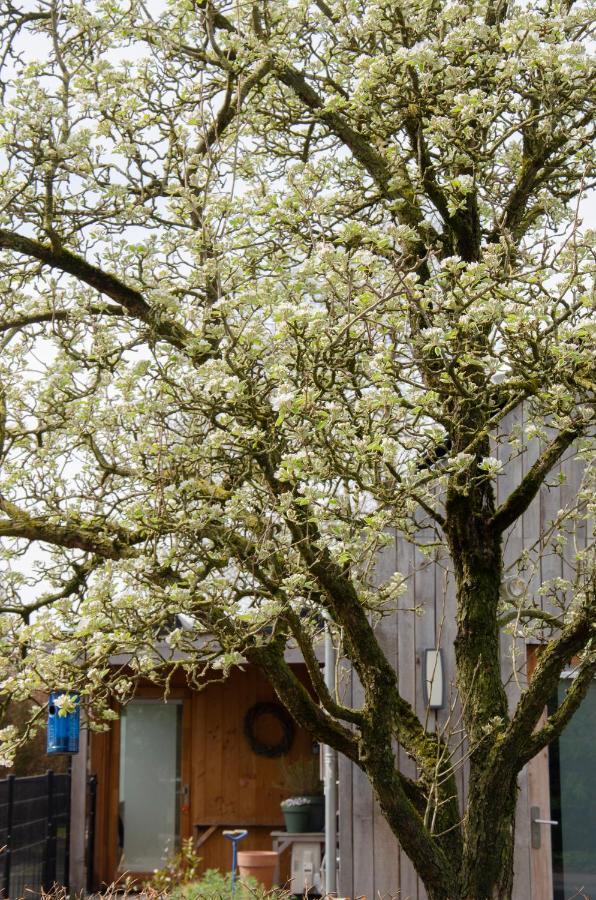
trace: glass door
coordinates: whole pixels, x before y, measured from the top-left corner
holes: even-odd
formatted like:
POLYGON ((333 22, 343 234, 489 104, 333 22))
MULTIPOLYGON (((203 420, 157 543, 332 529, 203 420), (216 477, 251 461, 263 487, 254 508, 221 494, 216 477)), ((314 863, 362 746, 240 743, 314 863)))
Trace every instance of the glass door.
MULTIPOLYGON (((551 818, 559 823, 552 828, 553 878, 554 900, 567 900, 584 896, 596 899, 596 683, 593 682, 584 701, 559 739, 549 749, 550 788, 551 794, 551 818)), ((570 684, 570 679, 561 679, 554 707, 560 704, 570 684)))
POLYGON ((135 699, 122 710, 120 730, 119 806, 118 817, 119 871, 148 873, 164 865, 165 860, 179 847, 180 831, 182 700, 163 701, 146 699, 135 699))

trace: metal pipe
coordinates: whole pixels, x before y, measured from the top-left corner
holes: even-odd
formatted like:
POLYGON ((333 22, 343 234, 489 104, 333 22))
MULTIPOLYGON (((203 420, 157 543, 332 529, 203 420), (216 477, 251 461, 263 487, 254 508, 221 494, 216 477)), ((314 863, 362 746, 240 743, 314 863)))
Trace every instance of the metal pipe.
MULTIPOLYGON (((337 756, 336 752, 331 746, 323 745, 324 757, 325 829, 325 891, 327 895, 335 894, 337 890, 337 880, 336 876, 337 862, 337 756)), ((331 695, 335 698, 335 678, 336 656, 330 620, 327 616, 325 628, 325 660, 324 671, 325 683, 331 695)))

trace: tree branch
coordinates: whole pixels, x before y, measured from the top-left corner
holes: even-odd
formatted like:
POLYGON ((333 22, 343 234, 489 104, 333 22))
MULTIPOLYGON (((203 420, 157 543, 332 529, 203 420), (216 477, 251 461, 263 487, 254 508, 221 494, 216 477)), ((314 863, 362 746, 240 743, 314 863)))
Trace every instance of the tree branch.
MULTIPOLYGON (((192 333, 174 321, 170 321, 151 307, 140 292, 130 287, 117 277, 89 263, 81 257, 63 248, 55 249, 18 233, 0 228, 0 249, 9 250, 38 260, 45 265, 64 273, 69 274, 120 304, 128 314, 144 322, 151 330, 156 337, 165 341, 178 349, 188 350, 193 337, 192 333)), ((193 353, 193 360, 200 362, 203 355, 206 360, 212 353, 200 354, 193 353)))
POLYGON ((203 11, 206 15, 210 16, 213 26, 218 29, 226 31, 230 33, 236 33, 236 28, 228 18, 219 12, 216 12, 210 0, 196 0, 196 4, 197 8, 203 11))
POLYGON ((363 722, 363 716, 359 711, 343 706, 334 699, 328 689, 323 677, 311 643, 301 626, 300 620, 294 611, 288 608, 283 614, 288 622, 292 633, 298 645, 308 669, 312 684, 322 704, 329 714, 356 725, 361 726, 363 722))
MULTIPOLYGON (((39 311, 21 315, 11 319, 0 320, 0 334, 13 329, 19 329, 32 325, 63 321, 68 321, 72 316, 71 310, 41 310, 39 311)), ((126 309, 120 305, 114 305, 96 306, 92 305, 86 310, 91 314, 100 316, 103 315, 115 317, 124 317, 127 313, 126 309)))
POLYGON ((0 613, 4 613, 20 615, 24 621, 29 621, 30 614, 51 605, 60 600, 71 596, 77 593, 86 585, 89 575, 99 567, 104 560, 99 557, 90 557, 81 565, 73 564, 75 573, 63 586, 59 591, 47 592, 42 595, 34 602, 19 606, 0 606, 0 613))
POLYGON ((594 636, 594 621, 596 610, 596 602, 594 597, 590 596, 587 602, 564 629, 559 636, 548 643, 541 654, 529 685, 521 696, 514 714, 501 739, 495 747, 497 765, 502 765, 509 769, 513 766, 521 769, 527 760, 532 733, 539 721, 545 706, 556 690, 561 673, 565 665, 585 648, 594 636))
POLYGON ((548 142, 538 145, 538 139, 532 134, 530 135, 533 146, 532 151, 525 153, 518 179, 505 206, 499 227, 488 238, 496 241, 503 230, 509 230, 517 241, 521 240, 526 230, 526 213, 528 201, 534 192, 556 168, 556 162, 546 165, 558 151, 562 149, 569 140, 571 135, 576 135, 581 128, 592 121, 593 117, 591 110, 571 127, 567 128, 564 133, 548 142))
POLYGON ((99 466, 106 475, 115 475, 126 478, 134 477, 135 472, 132 468, 120 465, 107 459, 98 446, 92 434, 83 434, 99 466))
MULTIPOLYGON (((440 239, 434 228, 426 222, 417 200, 416 193, 405 167, 401 165, 396 169, 391 169, 383 157, 362 134, 351 126, 341 114, 325 107, 324 101, 309 83, 301 72, 277 58, 274 64, 274 70, 279 80, 293 91, 300 100, 340 139, 367 171, 386 199, 394 201, 401 201, 397 214, 400 221, 416 229, 423 238, 435 242, 440 239)), ((416 247, 411 248, 417 258, 423 258, 426 250, 422 239, 416 247)))
POLYGON ((581 704, 594 680, 596 673, 596 655, 591 655, 581 664, 560 706, 547 720, 543 728, 532 735, 520 760, 520 768, 532 759, 536 754, 559 736, 567 725, 581 704))
POLYGON ((344 726, 334 720, 316 704, 304 686, 298 679, 284 659, 285 640, 279 635, 268 644, 257 646, 249 646, 244 649, 244 654, 249 661, 255 663, 272 683, 278 695, 299 724, 315 734, 323 742, 333 747, 354 762, 358 762, 358 745, 355 735, 344 726))
POLYGON ((224 132, 238 114, 244 101, 252 89, 259 84, 273 68, 271 59, 266 59, 258 64, 253 72, 240 82, 235 92, 229 90, 215 119, 199 143, 196 152, 202 155, 211 147, 224 132))
POLYGON ((135 555, 134 545, 140 543, 145 539, 144 535, 131 533, 122 528, 110 528, 111 534, 104 531, 97 527, 82 522, 74 521, 68 524, 54 524, 43 518, 30 515, 0 494, 0 509, 8 518, 0 520, 0 537, 10 537, 42 542, 57 546, 89 552, 106 559, 120 559, 129 558, 135 555))
POLYGON ((561 628, 564 624, 562 619, 537 607, 529 607, 531 608, 515 609, 501 616, 498 621, 499 628, 501 628, 515 621, 522 620, 537 620, 542 621, 554 628, 561 628))
POLYGON ((517 487, 512 492, 496 511, 489 524, 496 532, 503 532, 523 514, 537 494, 547 475, 566 450, 581 433, 582 429, 579 425, 561 431, 533 465, 517 487))
MULTIPOLYGON (((437 775, 437 760, 442 753, 445 760, 440 773, 444 780, 440 793, 448 803, 457 793, 450 773, 450 757, 439 737, 426 731, 411 705, 399 692, 396 673, 383 652, 363 607, 352 579, 332 558, 328 548, 320 534, 308 504, 293 502, 289 511, 284 514, 294 547, 300 555, 309 572, 316 580, 327 599, 326 603, 337 623, 343 627, 347 652, 364 688, 366 703, 372 711, 373 720, 379 717, 384 721, 377 722, 380 735, 388 727, 399 743, 418 764, 430 784, 437 775)), ((268 453, 257 453, 256 458, 273 493, 278 496, 290 493, 298 500, 293 484, 278 481, 268 453)))
POLYGON ((245 649, 245 658, 258 665, 273 685, 280 699, 290 711, 297 722, 323 742, 333 747, 362 768, 371 777, 384 812, 410 858, 429 875, 427 884, 445 885, 448 881, 449 861, 426 827, 416 807, 408 797, 393 756, 389 767, 383 766, 386 754, 377 746, 373 748, 367 747, 366 760, 360 760, 360 744, 352 733, 332 719, 317 706, 285 661, 283 655, 284 643, 279 636, 267 645, 245 649))

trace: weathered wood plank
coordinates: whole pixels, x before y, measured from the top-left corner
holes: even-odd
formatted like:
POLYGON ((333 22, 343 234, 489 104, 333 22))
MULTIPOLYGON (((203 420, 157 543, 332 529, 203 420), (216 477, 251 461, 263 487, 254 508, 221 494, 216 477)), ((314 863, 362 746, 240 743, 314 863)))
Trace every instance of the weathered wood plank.
MULTIPOLYGON (((554 551, 554 543, 558 530, 553 530, 553 524, 557 519, 562 503, 559 479, 561 468, 560 462, 553 468, 540 492, 540 581, 542 585, 550 579, 562 577, 562 561, 560 555, 554 551)), ((542 608, 547 612, 559 614, 559 608, 552 603, 552 598, 543 595, 541 599, 542 608)), ((554 430, 550 429, 548 435, 549 440, 556 435, 554 430)), ((540 447, 541 453, 546 445, 542 440, 540 447)))
POLYGON ((462 813, 467 793, 467 768, 465 760, 466 747, 463 738, 463 724, 461 718, 461 704, 457 689, 454 644, 457 633, 455 582, 449 554, 445 553, 437 561, 435 571, 435 612, 436 646, 441 648, 443 655, 445 686, 445 706, 437 714, 437 729, 453 749, 452 755, 460 806, 462 813))
POLYGON ((353 893, 353 826, 352 763, 340 753, 338 761, 338 814, 339 836, 339 876, 338 893, 343 896, 351 897, 353 893))
MULTIPOLYGON (((541 829, 541 845, 539 849, 530 849, 531 881, 532 886, 531 895, 532 900, 553 897, 552 857, 551 852, 551 830, 548 826, 541 829)), ((528 803, 530 807, 538 807, 540 811, 540 818, 550 819, 550 797, 548 748, 544 748, 527 766, 528 790, 528 803)), ((540 724, 544 723, 545 716, 540 724)))
MULTIPOLYGON (((353 795, 352 762, 339 753, 338 760, 338 820, 339 842, 339 870, 338 893, 343 896, 352 897, 354 892, 354 876, 353 865, 354 861, 353 840, 353 795)), ((353 693, 352 689, 353 675, 351 667, 347 662, 340 663, 338 688, 339 700, 347 706, 353 706, 353 693)))
MULTIPOLYGON (((524 771, 518 779, 519 790, 516 817, 516 826, 514 856, 515 887, 516 897, 531 897, 530 864, 530 832, 527 775, 524 771)), ((526 683, 526 643, 514 622, 501 639, 501 670, 510 712, 515 709, 526 683)), ((502 473, 497 480, 497 503, 502 503, 523 479, 524 469, 522 443, 518 446, 510 444, 506 437, 513 431, 519 439, 523 433, 523 410, 519 408, 511 413, 503 424, 504 436, 499 443, 498 458, 504 463, 502 473)), ((504 538, 504 584, 509 579, 518 577, 524 547, 523 538, 523 517, 520 517, 507 532, 504 538)))
MULTIPOLYGON (((415 590, 414 577, 415 555, 413 546, 404 540, 399 540, 397 548, 397 558, 398 570, 408 578, 408 590, 399 598, 397 616, 398 638, 398 666, 400 689, 402 696, 415 707, 416 701, 416 671, 415 650, 416 646, 415 623, 415 590)), ((413 866, 406 854, 400 848, 400 900, 417 900, 418 892, 418 880, 413 866)), ((399 769, 408 777, 415 777, 416 771, 414 763, 402 749, 399 753, 399 769)))
MULTIPOLYGON (((513 634, 504 634, 501 644, 502 663, 501 670, 508 698, 510 711, 515 707, 519 698, 521 686, 518 680, 525 667, 525 641, 519 639, 513 634)), ((505 437, 501 437, 498 447, 498 458, 503 464, 503 469, 497 480, 497 503, 501 504, 519 484, 523 477, 523 467, 522 456, 519 450, 509 444, 505 437)), ((523 551, 523 525, 520 517, 504 535, 503 549, 504 561, 504 583, 518 575, 520 559, 523 551)), ((521 410, 515 410, 505 421, 503 431, 506 436, 512 428, 517 427, 521 433, 523 422, 521 410)))
MULTIPOLYGON (((424 661, 425 649, 436 649, 436 604, 435 565, 434 558, 416 550, 415 557, 414 591, 417 614, 414 622, 415 640, 415 673, 416 713, 427 730, 436 732, 437 722, 436 712, 428 707, 424 686, 424 661)), ((432 529, 425 529, 419 533, 420 543, 430 543, 437 537, 432 529)), ((426 900, 427 895, 423 883, 418 878, 417 895, 419 900, 426 900)))
POLYGON ((565 522, 563 531, 567 538, 562 554, 562 570, 563 578, 573 583, 576 566, 576 554, 585 548, 587 531, 585 519, 579 518, 578 497, 584 474, 584 463, 577 456, 573 447, 562 460, 561 467, 564 478, 561 485, 561 508, 571 510, 577 510, 577 515, 565 522))
MULTIPOLYGON (((519 573, 527 585, 526 605, 541 607, 540 584, 540 494, 530 505, 522 517, 522 547, 527 561, 520 569, 519 573)), ((537 872, 535 854, 531 847, 531 828, 530 813, 533 802, 532 795, 533 785, 533 770, 531 765, 521 773, 520 782, 521 788, 518 803, 522 814, 516 823, 516 850, 518 857, 526 854, 529 861, 529 896, 536 899, 552 896, 552 890, 542 893, 543 879, 537 880, 537 872)), ((522 476, 526 475, 538 457, 540 449, 538 438, 533 438, 528 442, 524 442, 524 451, 522 455, 522 476)), ((524 409, 523 416, 524 434, 531 422, 528 410, 524 409)), ((515 883, 516 890, 527 890, 527 881, 523 878, 515 883)), ((522 686, 527 686, 528 669, 526 664, 522 686)), ((543 635, 544 631, 540 629, 536 634, 543 635)), ((550 854, 547 864, 550 872, 550 854)))
POLYGON ((88 729, 84 725, 80 732, 79 753, 72 755, 71 770, 70 826, 69 867, 69 890, 72 897, 83 895, 86 889, 86 833, 87 797, 88 729))
MULTIPOLYGON (((353 896, 364 895, 369 898, 374 896, 374 807, 372 791, 370 783, 362 771, 356 766, 352 766, 352 798, 353 820, 353 896)), ((355 707, 361 706, 363 702, 363 690, 355 672, 353 676, 352 693, 353 702, 355 707)))
MULTIPOLYGON (((398 893, 400 881, 399 862, 400 853, 399 844, 375 801, 373 811, 374 896, 376 898, 392 897, 398 893)), ((385 616, 379 623, 376 631, 381 648, 396 671, 398 664, 398 613, 394 603, 385 616)), ((395 533, 392 542, 381 554, 375 573, 376 582, 380 585, 397 571, 397 547, 395 533)))

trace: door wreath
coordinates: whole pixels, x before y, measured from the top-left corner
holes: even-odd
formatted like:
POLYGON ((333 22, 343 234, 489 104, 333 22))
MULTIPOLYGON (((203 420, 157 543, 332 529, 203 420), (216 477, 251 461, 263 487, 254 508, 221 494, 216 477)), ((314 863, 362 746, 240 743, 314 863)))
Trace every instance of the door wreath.
POLYGON ((293 743, 295 732, 295 727, 293 721, 283 706, 275 702, 259 702, 252 706, 247 712, 244 718, 244 734, 252 750, 255 754, 271 758, 277 758, 287 754, 293 743), (270 716, 276 719, 281 727, 282 735, 277 743, 268 743, 257 737, 256 728, 258 720, 264 716, 270 716))

